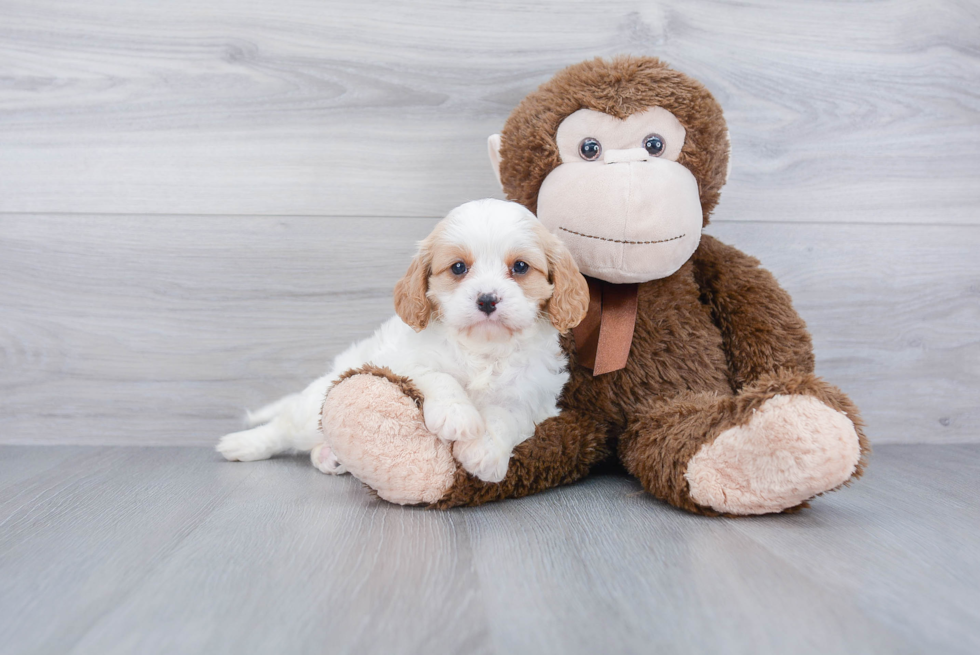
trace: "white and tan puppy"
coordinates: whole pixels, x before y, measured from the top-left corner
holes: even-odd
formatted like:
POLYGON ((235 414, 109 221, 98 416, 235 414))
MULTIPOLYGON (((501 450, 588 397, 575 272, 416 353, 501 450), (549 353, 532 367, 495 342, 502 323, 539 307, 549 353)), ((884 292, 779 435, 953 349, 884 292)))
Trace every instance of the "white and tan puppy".
POLYGON ((289 396, 248 416, 250 424, 258 427, 224 436, 216 447, 228 460, 259 460, 289 450, 310 451, 316 468, 328 473, 342 473, 345 469, 325 445, 318 425, 321 408, 328 389, 344 372, 370 363, 411 379, 424 396, 423 413, 427 429, 453 445, 453 455, 467 471, 486 481, 503 480, 514 447, 533 435, 535 424, 558 414, 557 398, 568 377, 566 357, 559 344, 559 334, 580 323, 588 307, 588 287, 567 249, 527 209, 515 203, 489 199, 467 203, 451 211, 419 245, 418 253, 394 291, 396 315, 386 322, 371 337, 351 346, 336 358, 329 373, 309 385, 303 392, 289 396))

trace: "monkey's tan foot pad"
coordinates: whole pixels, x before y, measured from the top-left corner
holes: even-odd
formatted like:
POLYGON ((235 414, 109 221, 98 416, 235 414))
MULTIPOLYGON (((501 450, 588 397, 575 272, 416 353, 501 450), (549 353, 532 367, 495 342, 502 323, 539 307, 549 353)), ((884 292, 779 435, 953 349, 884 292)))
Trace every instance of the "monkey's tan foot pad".
POLYGON ((809 395, 777 395, 765 402, 745 424, 725 430, 712 442, 702 447, 690 461, 685 475, 694 502, 720 512, 745 515, 780 512, 839 486, 849 479, 855 470, 861 455, 858 437, 851 419, 809 395))
POLYGON ((321 419, 326 442, 336 457, 352 475, 373 489, 383 499, 396 504, 413 504, 432 503, 442 498, 454 482, 457 465, 452 456, 450 445, 440 440, 426 429, 421 411, 415 400, 404 392, 403 385, 371 373, 358 373, 342 379, 328 394, 323 406, 321 419))

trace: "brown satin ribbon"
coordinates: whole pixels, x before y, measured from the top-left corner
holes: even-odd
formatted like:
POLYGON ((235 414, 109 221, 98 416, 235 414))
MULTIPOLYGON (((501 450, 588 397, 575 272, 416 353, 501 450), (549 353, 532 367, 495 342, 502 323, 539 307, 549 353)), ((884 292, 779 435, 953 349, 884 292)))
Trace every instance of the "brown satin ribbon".
POLYGON ((586 317, 573 331, 579 363, 593 370, 594 376, 622 369, 627 362, 635 326, 638 297, 638 284, 614 284, 587 277, 591 299, 586 317))

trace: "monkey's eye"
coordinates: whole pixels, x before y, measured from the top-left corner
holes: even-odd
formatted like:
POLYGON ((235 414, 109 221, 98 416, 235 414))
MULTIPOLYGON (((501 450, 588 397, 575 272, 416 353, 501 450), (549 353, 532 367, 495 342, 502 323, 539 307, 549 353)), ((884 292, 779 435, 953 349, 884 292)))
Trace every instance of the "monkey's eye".
POLYGON ((580 144, 579 148, 580 156, 587 161, 594 161, 600 156, 602 149, 601 144, 595 138, 587 137, 580 144))
POLYGON ((458 261, 451 266, 451 271, 454 275, 459 276, 463 275, 467 272, 467 268, 465 263, 461 261, 458 261))
POLYGON ((512 269, 513 273, 520 275, 526 274, 529 269, 529 265, 523 261, 519 260, 514 262, 512 269))
POLYGON ((663 138, 657 134, 651 134, 644 138, 644 147, 651 156, 658 157, 665 151, 665 144, 663 138))

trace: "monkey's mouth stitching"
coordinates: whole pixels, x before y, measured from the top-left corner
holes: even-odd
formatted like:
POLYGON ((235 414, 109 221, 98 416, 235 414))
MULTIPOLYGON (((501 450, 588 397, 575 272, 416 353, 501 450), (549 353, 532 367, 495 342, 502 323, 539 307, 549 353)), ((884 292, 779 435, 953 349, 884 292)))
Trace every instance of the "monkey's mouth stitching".
POLYGON ((605 241, 633 245, 643 245, 663 243, 680 239, 685 237, 686 233, 671 238, 659 240, 643 241, 618 240, 608 238, 585 234, 578 232, 559 226, 558 229, 578 236, 605 241))

